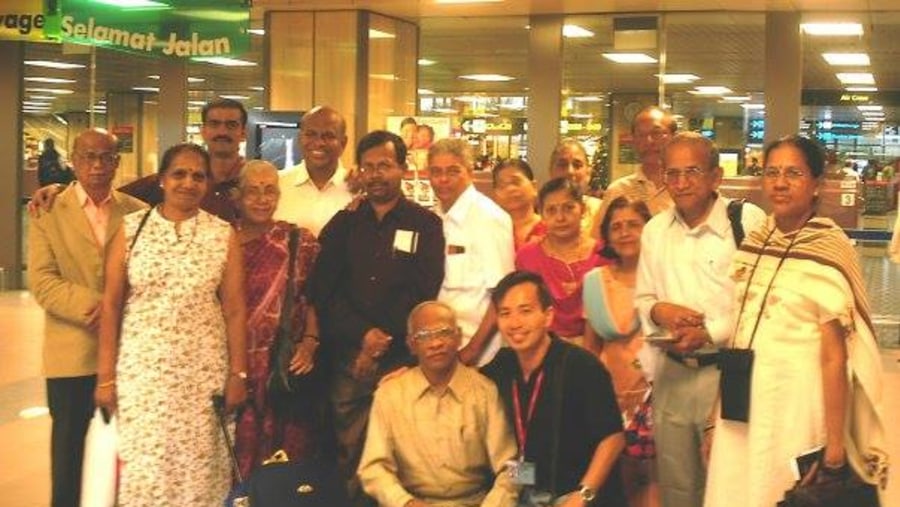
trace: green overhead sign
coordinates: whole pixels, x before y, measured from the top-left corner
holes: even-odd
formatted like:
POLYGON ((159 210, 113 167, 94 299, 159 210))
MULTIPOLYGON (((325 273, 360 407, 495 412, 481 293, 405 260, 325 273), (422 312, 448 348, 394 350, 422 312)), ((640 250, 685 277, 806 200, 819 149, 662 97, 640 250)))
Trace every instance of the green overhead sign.
POLYGON ((66 42, 88 44, 145 55, 182 58, 203 57, 229 57, 239 55, 249 48, 249 8, 246 0, 45 0, 47 15, 44 29, 47 36, 66 42))

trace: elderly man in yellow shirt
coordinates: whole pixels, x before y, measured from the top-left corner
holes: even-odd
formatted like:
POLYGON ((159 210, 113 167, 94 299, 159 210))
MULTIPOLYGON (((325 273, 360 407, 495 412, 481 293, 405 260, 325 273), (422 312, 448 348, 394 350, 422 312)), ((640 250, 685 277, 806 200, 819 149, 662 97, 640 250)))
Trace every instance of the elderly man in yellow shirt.
POLYGON ((411 310, 408 322, 408 345, 418 359, 418 365, 383 383, 376 391, 369 422, 367 439, 358 471, 364 490, 383 507, 421 507, 425 506, 484 507, 516 506, 518 492, 505 466, 517 456, 515 442, 503 412, 502 403, 495 385, 476 370, 459 363, 457 351, 462 336, 453 309, 444 303, 429 300, 411 310))

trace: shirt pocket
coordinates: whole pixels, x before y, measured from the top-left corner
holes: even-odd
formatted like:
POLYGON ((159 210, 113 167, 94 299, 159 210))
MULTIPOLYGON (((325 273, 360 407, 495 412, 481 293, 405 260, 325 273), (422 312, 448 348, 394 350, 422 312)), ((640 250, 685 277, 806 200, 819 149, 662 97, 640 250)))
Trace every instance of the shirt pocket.
POLYGON ((448 241, 447 246, 445 265, 445 275, 443 287, 447 289, 467 289, 479 287, 483 284, 483 272, 477 264, 477 258, 471 250, 471 245, 467 244, 452 243, 448 241))

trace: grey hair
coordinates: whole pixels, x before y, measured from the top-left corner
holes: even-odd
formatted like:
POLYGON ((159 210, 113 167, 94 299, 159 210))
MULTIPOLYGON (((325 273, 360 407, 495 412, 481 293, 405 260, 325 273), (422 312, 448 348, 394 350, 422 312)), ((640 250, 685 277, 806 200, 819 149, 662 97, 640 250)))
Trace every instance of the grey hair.
POLYGON ((437 141, 429 148, 427 157, 430 165, 433 158, 439 155, 446 154, 450 154, 462 160, 466 170, 470 172, 474 169, 474 154, 471 146, 463 139, 446 138, 437 141))
POLYGON ((425 301, 418 304, 410 311, 407 320, 407 336, 412 335, 413 331, 413 321, 417 313, 428 306, 437 306, 446 310, 451 316, 453 327, 457 327, 457 318, 455 310, 449 304, 436 300, 428 300, 430 301, 425 301))
POLYGON ((273 172, 277 177, 278 173, 278 168, 271 163, 265 160, 260 160, 250 160, 243 165, 239 175, 238 184, 239 188, 243 188, 246 182, 246 180, 250 175, 266 171, 273 172))

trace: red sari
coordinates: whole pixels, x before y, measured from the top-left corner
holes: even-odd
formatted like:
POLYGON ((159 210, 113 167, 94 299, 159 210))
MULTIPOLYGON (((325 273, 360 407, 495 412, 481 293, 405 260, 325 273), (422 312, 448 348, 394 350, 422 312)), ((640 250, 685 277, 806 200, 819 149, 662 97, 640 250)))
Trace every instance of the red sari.
MULTIPOLYGON (((288 241, 291 224, 279 220, 266 234, 242 244, 248 321, 247 330, 248 366, 248 401, 237 422, 235 448, 241 473, 246 478, 251 470, 278 450, 283 448, 291 459, 307 456, 315 449, 315 420, 313 416, 277 416, 267 402, 266 383, 269 373, 270 350, 276 334, 285 292, 288 266, 288 241)), ((320 248, 315 238, 308 230, 301 227, 292 281, 295 285, 293 330, 298 338, 303 334, 307 304, 304 294, 305 284, 320 248)))

